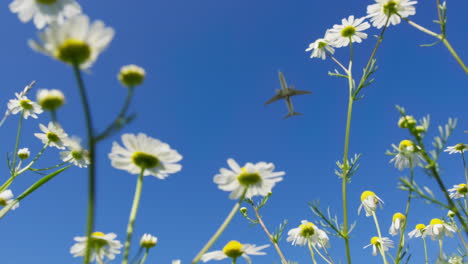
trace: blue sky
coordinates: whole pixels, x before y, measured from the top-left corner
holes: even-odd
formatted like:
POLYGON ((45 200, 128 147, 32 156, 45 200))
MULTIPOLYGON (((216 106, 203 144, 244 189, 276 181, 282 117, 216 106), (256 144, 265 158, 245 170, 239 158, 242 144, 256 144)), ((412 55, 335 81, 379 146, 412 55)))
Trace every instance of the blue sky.
MULTIPOLYGON (((325 30, 350 15, 364 16, 366 7, 371 1, 290 1, 281 0, 237 1, 204 0, 200 1, 145 1, 79 1, 85 11, 93 20, 100 19, 116 30, 116 37, 85 77, 96 128, 102 130, 117 113, 127 91, 117 82, 116 75, 122 65, 133 63, 143 66, 147 72, 146 84, 138 88, 131 109, 139 117, 121 133, 145 133, 168 143, 183 155, 183 170, 163 181, 150 177, 145 178, 141 205, 136 224, 134 243, 146 232, 159 236, 160 243, 151 253, 147 263, 168 263, 177 257, 187 264, 210 237, 235 203, 211 181, 219 168, 227 166, 226 159, 232 157, 240 163, 264 161, 274 162, 278 169, 286 172, 285 179, 274 188, 274 194, 262 213, 269 228, 273 229, 286 218, 294 228, 304 219, 315 220, 306 203, 317 199, 341 216, 341 183, 334 174, 335 162, 342 157, 347 97, 347 83, 326 74, 336 67, 329 61, 311 60, 305 50, 309 43, 322 36, 325 30), (294 98, 295 109, 305 115, 285 120, 286 108, 283 102, 263 106, 279 86, 277 71, 283 71, 288 82, 297 88, 312 91, 312 95, 294 98)), ((449 144, 466 142, 466 116, 467 77, 442 45, 424 49, 418 45, 434 42, 431 38, 403 23, 389 29, 377 57, 379 66, 375 84, 364 91, 365 98, 355 104, 351 136, 350 153, 363 153, 361 167, 349 187, 349 209, 351 222, 358 222, 352 236, 352 254, 355 264, 381 261, 362 248, 375 233, 371 218, 357 215, 360 192, 369 189, 375 191, 385 202, 384 209, 378 212, 383 231, 387 232, 393 212, 404 210, 406 194, 396 188, 398 177, 408 175, 393 168, 385 151, 409 135, 395 125, 399 117, 394 105, 401 105, 418 118, 430 113, 433 126, 428 138, 435 136, 435 126, 446 122, 449 117, 459 117, 459 125, 449 144)), ((83 235, 85 228, 87 171, 73 167, 32 195, 2 221, 1 258, 5 264, 40 263, 80 263, 82 259, 73 259, 69 253, 73 237, 83 235)), ((3 64, 1 106, 32 80, 37 80, 37 88, 62 89, 67 97, 67 103, 59 113, 59 120, 69 134, 85 137, 84 120, 71 68, 31 50, 26 41, 37 36, 33 24, 22 24, 5 3, 0 10, 0 33, 3 37, 0 53, 3 64)), ((112 168, 107 156, 113 142, 121 139, 116 135, 98 145, 98 194, 96 226, 102 232, 115 232, 123 242, 137 176, 112 168)), ((468 8, 467 1, 448 1, 448 37, 460 56, 468 61, 468 37, 463 10, 468 8)), ((251 226, 239 214, 212 249, 219 249, 231 239, 259 245, 269 243, 259 226, 251 226)), ((464 181, 460 157, 445 155, 441 157, 443 176, 447 186, 464 181)), ((431 218, 445 216, 445 211, 416 200, 409 221, 409 228, 420 222, 427 223, 431 218)), ((42 145, 32 134, 38 130, 38 122, 47 123, 49 118, 45 113, 39 120, 26 120, 21 146, 37 152, 42 145)), ((435 1, 420 1, 414 20, 435 30, 439 29, 431 21, 436 18, 435 1)), ((360 73, 373 47, 378 30, 370 29, 369 39, 356 46, 356 74, 360 73)), ((4 157, 13 150, 17 118, 12 116, 0 130, 4 157)), ((280 244, 287 258, 302 263, 310 262, 306 248, 288 246, 284 239, 280 244)), ((26 173, 11 186, 16 195, 20 193, 40 176, 26 173)), ((330 250, 337 261, 345 259, 342 241, 332 237, 330 250)), ((266 257, 254 257, 254 263, 280 263, 272 247, 266 257)), ((422 263, 421 241, 415 240, 410 242, 414 254, 413 263, 422 263)), ((40 164, 44 166, 53 165, 58 161, 58 151, 50 150, 40 164)), ((435 184, 421 171, 417 171, 416 180, 436 190, 435 184)), ((339 49, 336 56, 346 62, 347 49, 339 49)), ((430 241, 431 254, 437 250, 437 243, 430 241)), ((3 178, 7 178, 7 167, 3 165, 3 178)))

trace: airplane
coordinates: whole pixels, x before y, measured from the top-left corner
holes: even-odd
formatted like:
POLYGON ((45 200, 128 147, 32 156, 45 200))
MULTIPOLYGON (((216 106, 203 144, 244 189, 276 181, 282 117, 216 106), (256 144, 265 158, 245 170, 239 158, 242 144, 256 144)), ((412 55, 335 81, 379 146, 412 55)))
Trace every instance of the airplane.
POLYGON ((297 95, 311 94, 312 93, 308 91, 296 90, 292 85, 288 87, 284 76, 282 72, 280 71, 278 72, 281 86, 281 89, 276 89, 276 95, 266 102, 265 105, 267 105, 273 102, 277 101, 281 99, 285 99, 289 113, 284 117, 284 119, 297 115, 302 115, 301 113, 295 112, 293 106, 292 102, 291 97, 297 95))

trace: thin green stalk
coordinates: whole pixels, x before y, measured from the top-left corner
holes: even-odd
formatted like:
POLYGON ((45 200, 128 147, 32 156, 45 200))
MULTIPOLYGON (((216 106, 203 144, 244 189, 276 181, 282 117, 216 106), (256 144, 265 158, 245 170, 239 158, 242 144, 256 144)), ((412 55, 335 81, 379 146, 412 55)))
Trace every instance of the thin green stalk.
POLYGON ((311 244, 310 237, 308 240, 308 247, 311 257, 313 264, 317 264, 315 257, 315 254, 311 244))
POLYGON ((95 137, 95 141, 98 142, 110 136, 115 130, 119 128, 123 119, 124 119, 130 105, 134 92, 134 87, 130 87, 129 86, 127 95, 123 106, 116 119, 110 124, 107 127, 104 131, 95 137))
POLYGON ((274 236, 270 233, 263 220, 259 213, 258 208, 255 206, 253 206, 253 207, 257 220, 272 243, 274 245, 275 249, 280 257, 282 264, 288 264, 288 262, 285 257, 278 244, 273 237, 274 236))
MULTIPOLYGON (((83 107, 85 118, 87 137, 89 152, 90 163, 88 171, 88 197, 87 220, 86 231, 87 241, 91 241, 91 235, 94 229, 95 202, 96 192, 96 176, 95 178, 96 170, 95 147, 93 124, 90 107, 85 87, 79 66, 76 62, 73 66, 74 73, 77 83, 83 107)), ((89 243, 87 243, 86 248, 84 259, 84 264, 88 264, 90 262, 91 248, 89 247, 89 243)))
POLYGON ((17 153, 18 151, 21 134, 23 119, 24 110, 23 110, 20 115, 19 122, 17 130, 16 138, 15 143, 15 147, 13 153, 13 161, 11 165, 11 174, 13 178, 16 173, 16 167, 17 153))
POLYGON ((464 63, 463 61, 456 52, 453 48, 449 42, 445 37, 442 41, 442 42, 446 47, 452 55, 456 60, 461 67, 462 67, 466 74, 468 74, 468 68, 464 63))
MULTIPOLYGON (((376 227, 380 243, 383 243, 381 232, 377 217, 376 216, 375 212, 372 212, 372 213, 376 227)), ((383 259, 384 263, 387 264, 388 264, 387 260, 386 259, 385 254, 383 250, 382 246, 378 247, 380 249, 383 259)))
POLYGON ((52 110, 50 111, 51 117, 52 122, 58 124, 57 114, 56 110, 52 110))
POLYGON ((425 264, 429 264, 428 258, 427 245, 426 241, 424 237, 422 237, 424 247, 425 259, 425 264))
POLYGON ((211 247, 216 241, 224 231, 228 225, 232 220, 234 216, 238 211, 247 191, 247 188, 246 188, 238 201, 234 206, 229 214, 221 225, 215 233, 191 262, 193 264, 197 263, 202 257, 211 247))
POLYGON ((129 253, 132 235, 133 235, 134 224, 136 219, 138 209, 143 185, 143 181, 144 169, 142 169, 137 179, 137 182, 132 206, 129 218, 128 226, 127 227, 127 235, 125 244, 125 248, 123 258, 122 264, 126 264, 128 263, 129 253))
POLYGON ((139 263, 139 264, 143 264, 145 263, 149 253, 149 249, 146 249, 146 250, 140 262, 139 263))
POLYGON ((319 256, 329 264, 331 264, 333 263, 329 261, 315 246, 312 246, 315 251, 316 251, 319 256))
POLYGON ((439 239, 438 243, 439 241, 439 260, 442 260, 443 258, 443 238, 440 234, 439 237, 438 241, 439 239))
POLYGON ((141 254, 143 253, 143 249, 145 248, 141 247, 140 247, 137 253, 130 262, 130 263, 135 264, 135 263, 139 264, 137 262, 140 258, 141 254))
POLYGON ((49 170, 60 167, 66 164, 72 160, 70 159, 68 160, 67 160, 54 166, 46 168, 38 169, 33 168, 29 168, 30 171, 34 171, 35 172, 40 171, 44 171, 49 170))
POLYGON ((465 179, 467 186, 468 184, 468 171, 466 166, 466 162, 464 154, 464 152, 462 149, 461 153, 463 164, 465 179))
POLYGON ((326 246, 321 242, 320 242, 323 249, 330 260, 332 264, 334 263, 334 260, 333 259, 326 248, 326 246))
POLYGON ((237 260, 237 258, 232 258, 232 264, 236 264, 237 260))
MULTIPOLYGON (((410 207, 412 196, 412 189, 410 188, 408 195, 406 207, 405 212, 405 216, 406 218, 404 222, 401 227, 400 234, 399 243, 396 258, 395 264, 399 264, 402 259, 401 255, 404 245, 405 232, 408 220, 408 218, 410 207)), ((410 181, 413 186, 414 183, 414 169, 412 163, 410 159, 410 181)))

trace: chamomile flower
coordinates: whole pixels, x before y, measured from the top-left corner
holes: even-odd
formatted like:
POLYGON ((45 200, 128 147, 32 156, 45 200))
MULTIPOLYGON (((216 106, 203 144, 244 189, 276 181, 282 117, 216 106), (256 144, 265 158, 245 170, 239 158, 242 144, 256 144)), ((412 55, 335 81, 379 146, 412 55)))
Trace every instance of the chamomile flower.
POLYGON ((401 213, 398 212, 393 215, 391 227, 390 226, 389 233, 393 236, 397 235, 399 234, 399 230, 401 230, 401 227, 405 224, 406 218, 406 216, 401 213))
POLYGON ((460 183, 462 184, 454 185, 453 184, 453 188, 449 189, 448 190, 450 194, 450 198, 454 199, 458 199, 466 196, 468 192, 468 188, 466 184, 464 183, 460 183))
POLYGON ((366 29, 370 28, 370 24, 364 21, 365 17, 357 19, 354 18, 354 16, 349 16, 348 19, 344 18, 341 25, 334 25, 333 28, 328 31, 328 36, 332 46, 339 48, 341 47, 348 46, 350 42, 354 42, 361 43, 363 39, 367 39, 367 34, 361 31, 367 30, 366 29))
POLYGON ((102 21, 97 21, 91 24, 88 17, 84 15, 80 15, 67 19, 63 24, 53 23, 44 31, 39 33, 39 37, 43 43, 39 43, 30 39, 29 44, 32 49, 66 63, 73 65, 79 65, 81 69, 86 69, 92 66, 101 52, 105 50, 113 38, 114 32, 113 28, 106 27, 102 21))
POLYGON ((181 264, 181 260, 172 260, 172 264, 181 264))
POLYGON ((308 52, 312 52, 310 58, 320 58, 325 61, 327 54, 327 53, 332 54, 334 54, 335 50, 330 44, 329 40, 327 37, 327 33, 324 38, 320 38, 309 44, 309 47, 304 51, 308 52))
MULTIPOLYGON (((4 207, 13 202, 13 198, 14 196, 12 191, 8 189, 0 193, 0 206, 4 207)), ((17 203, 10 209, 14 210, 19 207, 19 203, 17 203)))
POLYGON ((133 64, 129 65, 127 65, 122 67, 118 75, 118 78, 121 83, 125 86, 131 88, 139 85, 144 82, 145 76, 145 71, 143 68, 133 64))
POLYGON ((415 229, 408 233, 409 237, 409 238, 418 237, 422 237, 426 227, 426 225, 422 224, 417 224, 415 227, 415 229))
POLYGON ((453 145, 455 146, 450 146, 445 149, 444 152, 449 152, 449 154, 460 153, 462 153, 468 150, 468 144, 458 143, 460 144, 453 145))
POLYGON ((109 156, 113 167, 118 169, 125 170, 132 174, 139 174, 144 169, 144 176, 152 175, 159 179, 163 179, 174 173, 180 171, 182 167, 178 162, 183 158, 176 150, 171 149, 169 145, 158 140, 159 139, 152 138, 142 133, 136 134, 126 134, 122 135, 123 147, 116 142, 113 143, 112 150, 109 156))
POLYGON ((83 149, 81 145, 81 140, 75 137, 73 138, 68 138, 66 142, 67 149, 65 151, 61 151, 60 154, 61 159, 65 162, 69 162, 81 168, 86 168, 90 163, 89 153, 88 150, 83 149))
POLYGON ((65 97, 63 93, 59 90, 55 89, 49 90, 45 89, 41 89, 39 90, 38 90, 36 98, 38 103, 44 110, 53 111, 54 111, 61 107, 65 102, 65 97))
POLYGON ((266 253, 260 251, 270 246, 269 245, 265 245, 257 247, 256 245, 248 244, 242 244, 238 241, 232 240, 226 244, 222 250, 215 251, 209 252, 204 254, 201 259, 203 262, 207 262, 211 260, 222 260, 228 258, 236 259, 242 257, 250 264, 251 260, 249 255, 266 255, 266 253))
POLYGON ((329 239, 327 235, 324 231, 319 229, 316 225, 306 220, 302 220, 298 228, 294 228, 288 231, 288 235, 287 242, 292 242, 292 245, 306 246, 309 241, 314 245, 318 245, 318 247, 329 247, 329 239))
POLYGON ((9 100, 8 105, 8 111, 7 113, 17 114, 19 113, 23 113, 23 116, 26 120, 30 116, 34 118, 37 118, 37 114, 41 114, 43 111, 41 107, 37 103, 32 101, 25 95, 21 93, 15 93, 16 99, 13 99, 9 100))
POLYGON ((141 237, 140 242, 140 246, 143 248, 149 249, 156 246, 157 242, 158 242, 158 238, 149 234, 145 234, 141 237))
POLYGON ((383 251, 384 252, 389 250, 389 248, 393 248, 393 241, 386 237, 384 237, 381 239, 378 237, 372 237, 370 241, 370 244, 363 247, 364 248, 366 248, 372 246, 373 250, 371 255, 375 256, 377 255, 377 251, 380 247, 383 251))
MULTIPOLYGON (((120 250, 123 246, 120 241, 116 240, 117 234, 112 233, 105 234, 101 232, 94 232, 91 236, 90 244, 91 254, 91 262, 99 260, 103 261, 105 257, 112 261, 118 253, 120 255, 120 250)), ((81 257, 85 255, 86 251, 87 237, 76 237, 73 239, 77 242, 71 247, 70 252, 74 257, 81 257)))
POLYGON ((29 158, 30 154, 30 152, 28 148, 22 148, 20 149, 19 149, 17 153, 18 157, 22 160, 29 158))
POLYGON ((418 1, 404 0, 375 0, 376 3, 368 6, 367 11, 368 16, 374 27, 379 28, 384 27, 388 19, 388 25, 396 25, 401 22, 401 18, 405 18, 411 15, 415 15, 416 11, 414 6, 418 1))
POLYGON ((448 261, 449 264, 464 264, 463 259, 463 257, 459 256, 455 256, 451 257, 448 261))
POLYGON ((249 199, 255 196, 267 196, 271 191, 277 182, 281 181, 285 172, 274 172, 275 167, 273 163, 259 162, 255 164, 251 163, 247 163, 241 168, 236 161, 232 159, 228 159, 227 162, 231 170, 221 168, 219 174, 214 176, 214 182, 218 184, 218 188, 222 190, 231 192, 229 199, 239 199, 246 189, 245 198, 249 199))
POLYGON ((395 157, 390 160, 390 163, 394 163, 394 166, 400 170, 404 170, 406 168, 413 168, 417 165, 419 164, 420 158, 417 147, 411 140, 402 140, 400 143, 398 148, 397 148, 393 145, 394 149, 397 151, 395 157))
POLYGON ((11 12, 17 13, 19 18, 21 22, 26 23, 33 19, 35 25, 38 29, 42 29, 48 24, 53 22, 64 23, 65 18, 69 18, 81 13, 81 8, 79 4, 74 0, 14 0, 9 6, 11 12))
POLYGON ((65 143, 68 139, 68 136, 60 126, 60 125, 57 124, 59 123, 49 122, 47 127, 42 124, 39 124, 39 128, 44 133, 36 133, 34 134, 37 138, 41 140, 43 144, 47 144, 51 147, 55 147, 59 149, 65 149, 65 143))
POLYGON ((359 215, 363 207, 366 213, 366 216, 371 216, 376 210, 378 205, 379 205, 383 204, 383 202, 374 192, 370 191, 364 191, 361 195, 361 204, 358 209, 358 213, 359 215))
POLYGON ((432 240, 435 240, 435 238, 440 238, 440 237, 445 235, 446 236, 452 237, 456 230, 455 228, 449 225, 440 219, 435 218, 430 221, 430 223, 426 228, 423 234, 423 237, 430 236, 432 240))

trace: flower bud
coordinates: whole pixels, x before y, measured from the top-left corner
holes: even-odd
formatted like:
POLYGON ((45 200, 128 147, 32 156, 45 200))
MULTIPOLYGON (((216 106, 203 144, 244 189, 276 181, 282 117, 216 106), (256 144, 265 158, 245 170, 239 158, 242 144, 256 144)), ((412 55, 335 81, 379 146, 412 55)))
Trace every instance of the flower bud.
POLYGON ((157 237, 153 236, 150 234, 144 234, 141 239, 140 242, 140 246, 144 248, 149 249, 155 246, 157 246, 156 245, 158 241, 157 237))
POLYGON ((240 213, 245 216, 247 212, 247 208, 246 207, 242 207, 241 209, 240 207, 240 213))
POLYGON ((30 154, 30 152, 28 148, 21 148, 23 149, 19 149, 17 154, 19 158, 23 160, 29 158, 30 154))
POLYGON ((52 111, 54 111, 61 107, 65 102, 65 97, 63 93, 59 90, 55 89, 50 90, 44 89, 42 89, 38 91, 37 96, 37 101, 40 106, 45 110, 52 111))
POLYGON ((400 118, 398 122, 398 126, 401 128, 414 128, 412 127, 416 126, 417 122, 414 118, 413 116, 407 115, 405 116, 400 118))
POLYGON ((449 210, 447 214, 448 217, 453 218, 455 216, 455 212, 454 212, 450 210, 449 210))
POLYGON ((127 65, 122 67, 118 76, 119 81, 125 86, 128 87, 134 87, 139 85, 142 84, 145 78, 145 70, 142 68, 136 65, 130 64, 132 65, 127 65))

